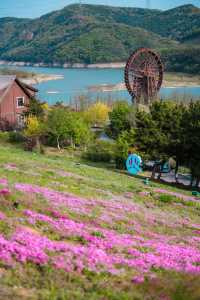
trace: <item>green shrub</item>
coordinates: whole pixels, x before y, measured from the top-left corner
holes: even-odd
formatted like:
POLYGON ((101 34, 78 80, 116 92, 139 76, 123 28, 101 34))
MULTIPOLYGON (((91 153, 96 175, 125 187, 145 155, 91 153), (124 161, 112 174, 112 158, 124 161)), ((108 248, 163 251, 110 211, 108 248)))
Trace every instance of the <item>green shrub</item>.
POLYGON ((128 136, 128 132, 125 131, 121 133, 121 134, 118 138, 116 142, 115 153, 115 158, 116 168, 119 169, 124 169, 126 168, 125 164, 128 157, 129 147, 128 136))
POLYGON ((0 141, 5 142, 7 142, 9 139, 9 133, 7 132, 0 131, 0 141))
POLYGON ((12 143, 22 143, 26 141, 26 139, 22 133, 18 131, 11 131, 13 132, 9 132, 9 142, 12 143))
POLYGON ((159 196, 159 200, 164 203, 171 203, 175 201, 176 200, 178 199, 175 197, 176 196, 165 194, 163 194, 159 196))
POLYGON ((114 144, 110 142, 106 141, 97 141, 97 142, 93 144, 90 146, 89 147, 87 151, 84 155, 85 158, 92 161, 97 162, 110 162, 113 158, 114 160, 114 144))

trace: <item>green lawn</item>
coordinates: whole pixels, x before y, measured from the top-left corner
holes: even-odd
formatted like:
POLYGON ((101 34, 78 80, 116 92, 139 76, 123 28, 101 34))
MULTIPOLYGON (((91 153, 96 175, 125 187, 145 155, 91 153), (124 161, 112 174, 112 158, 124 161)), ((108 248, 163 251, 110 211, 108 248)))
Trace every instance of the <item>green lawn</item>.
POLYGON ((194 300, 200 299, 200 206, 197 198, 193 197, 190 192, 155 183, 145 186, 142 178, 135 178, 102 164, 92 164, 82 160, 72 152, 65 151, 59 154, 55 149, 48 149, 45 155, 34 153, 25 152, 19 147, 1 142, 0 148, 0 299, 67 299, 72 300, 76 299, 99 300, 157 299, 194 300))

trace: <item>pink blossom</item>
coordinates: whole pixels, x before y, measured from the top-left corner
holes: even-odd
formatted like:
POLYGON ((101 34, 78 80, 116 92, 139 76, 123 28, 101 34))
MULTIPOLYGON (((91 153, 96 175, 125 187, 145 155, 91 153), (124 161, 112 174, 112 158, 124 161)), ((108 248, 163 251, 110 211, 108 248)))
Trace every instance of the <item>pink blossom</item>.
POLYGON ((6 219, 6 217, 4 213, 0 212, 0 220, 2 220, 6 219))
POLYGON ((6 164, 5 166, 4 164, 4 169, 5 169, 10 171, 17 170, 17 168, 15 164, 6 164))
POLYGON ((139 195, 142 196, 146 196, 150 195, 150 192, 146 191, 139 192, 139 195))
POLYGON ((139 276, 135 276, 132 280, 133 283, 138 284, 145 282, 144 281, 144 276, 140 275, 139 276))
POLYGON ((7 179, 1 178, 0 179, 0 185, 5 186, 5 188, 8 184, 8 183, 7 179))
POLYGON ((6 196, 10 195, 10 191, 9 190, 5 188, 6 189, 1 189, 0 191, 0 195, 6 196))
POLYGON ((0 260, 6 264, 11 264, 16 261, 24 263, 29 261, 38 264, 50 264, 69 273, 70 271, 82 272, 85 268, 95 272, 109 272, 113 274, 124 272, 127 268, 138 275, 133 278, 133 282, 137 284, 144 282, 144 276, 153 276, 153 269, 160 269, 196 274, 200 274, 200 237, 194 235, 194 230, 199 230, 200 224, 192 224, 189 219, 181 220, 171 212, 148 210, 143 206, 123 197, 108 200, 94 199, 87 199, 60 192, 44 187, 22 183, 17 183, 14 188, 24 193, 31 193, 42 195, 47 201, 51 208, 46 210, 46 214, 28 209, 24 210, 24 220, 30 227, 18 227, 11 237, 7 240, 4 236, 0 236, 0 260), (172 234, 161 234, 157 229, 157 224, 161 228, 166 225, 171 230, 176 227, 182 227, 183 225, 188 227, 189 232, 180 237, 174 230, 172 234), (57 233, 64 241, 51 240, 44 235, 49 231, 57 233), (30 228, 37 227, 37 222, 44 223, 39 232, 30 228), (70 212, 78 216, 75 220, 70 217, 70 212), (97 214, 93 217, 93 210, 98 208, 97 214), (140 221, 141 216, 143 221, 140 221))

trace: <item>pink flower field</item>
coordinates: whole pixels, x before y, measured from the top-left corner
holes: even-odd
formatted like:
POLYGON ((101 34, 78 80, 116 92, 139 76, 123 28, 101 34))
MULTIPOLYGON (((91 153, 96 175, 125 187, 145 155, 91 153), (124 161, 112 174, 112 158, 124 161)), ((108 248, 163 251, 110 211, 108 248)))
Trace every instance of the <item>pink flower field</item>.
MULTIPOLYGON (((23 270, 26 274, 30 267, 38 273, 38 268, 48 268, 58 276, 74 276, 84 282, 86 274, 93 274, 93 277, 102 276, 111 287, 117 284, 118 295, 126 295, 126 299, 177 299, 172 296, 176 289, 172 282, 182 284, 184 289, 190 283, 184 283, 185 277, 196 282, 200 276, 200 229, 198 199, 187 194, 158 187, 147 187, 140 185, 140 191, 115 194, 109 199, 78 196, 66 191, 59 191, 59 186, 64 184, 57 182, 55 189, 42 185, 23 182, 17 182, 15 175, 10 179, 3 176, 0 180, 0 272, 0 278, 11 278, 14 270, 23 270), (177 200, 172 203, 163 203, 158 200, 162 194, 177 200), (131 298, 131 291, 138 291, 139 298, 131 298), (148 298, 147 286, 151 291, 152 298, 148 298), (168 290, 166 285, 170 277, 172 278, 168 290), (190 202, 190 207, 184 204, 190 202), (141 286, 145 286, 142 293, 141 286)), ((102 293, 96 295, 96 299, 119 299, 112 295, 104 297, 102 293)), ((6 168, 12 176, 19 167, 6 168)), ((77 181, 83 175, 74 175, 72 180, 77 181)), ((70 180, 71 176, 69 171, 66 178, 70 180)), ((60 171, 56 176, 66 174, 60 171)), ((43 294, 40 299, 45 299, 43 294)))

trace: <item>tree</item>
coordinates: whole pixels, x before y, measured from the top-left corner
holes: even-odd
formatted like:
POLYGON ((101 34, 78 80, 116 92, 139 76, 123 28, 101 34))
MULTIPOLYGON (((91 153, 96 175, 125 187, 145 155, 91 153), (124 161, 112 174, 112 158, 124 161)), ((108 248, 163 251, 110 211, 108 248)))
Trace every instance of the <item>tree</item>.
POLYGON ((196 180, 196 187, 198 187, 200 179, 200 101, 198 101, 194 103, 190 103, 189 107, 188 108, 184 113, 183 120, 183 130, 184 142, 185 146, 184 146, 187 158, 188 164, 191 169, 192 176, 191 185, 193 182, 193 180, 196 180))
POLYGON ((125 169, 125 164, 126 160, 128 157, 129 148, 129 144, 127 140, 127 132, 123 131, 121 134, 118 138, 116 142, 115 151, 115 156, 116 168, 121 169, 125 169))
POLYGON ((47 132, 55 137, 57 145, 57 147, 60 151, 61 146, 61 142, 68 139, 69 140, 72 147, 74 147, 77 145, 86 145, 90 139, 91 138, 91 134, 88 126, 80 116, 79 113, 70 111, 70 110, 63 107, 56 107, 49 112, 47 123, 47 132))
POLYGON ((40 119, 44 117, 49 108, 47 103, 43 102, 41 102, 37 99, 36 98, 32 98, 31 100, 30 98, 30 102, 28 106, 27 105, 28 110, 25 114, 25 116, 35 116, 40 119))
POLYGON ((196 186, 199 186, 200 176, 200 167, 199 169, 200 158, 200 102, 198 101, 189 105, 178 104, 171 102, 156 102, 151 105, 149 113, 138 111, 136 125, 137 125, 135 137, 137 147, 148 154, 150 159, 155 159, 160 160, 164 163, 169 157, 173 157, 176 161, 175 178, 177 179, 176 173, 177 175, 179 164, 181 163, 189 166, 191 170, 193 180, 196 180, 196 186))
MULTIPOLYGON (((137 123, 136 136, 136 144, 138 148, 142 151, 146 153, 149 159, 158 160, 161 162, 159 164, 155 165, 155 169, 159 170, 159 177, 161 177, 161 172, 162 166, 170 157, 174 157, 177 163, 176 171, 177 173, 178 169, 179 163, 184 161, 184 151, 182 135, 182 122, 183 118, 184 106, 171 102, 155 102, 151 105, 149 113, 141 111, 137 111, 137 118, 136 125, 137 123)), ((153 171, 152 176, 155 174, 155 170, 153 171)))
POLYGON ((125 101, 120 101, 116 103, 115 104, 112 111, 110 112, 109 113, 110 124, 108 128, 108 132, 111 137, 116 138, 120 135, 121 132, 125 131, 129 131, 135 124, 135 110, 133 106, 129 104, 125 101))
POLYGON ((199 188, 200 180, 200 158, 195 157, 194 160, 192 157, 190 160, 191 177, 191 186, 193 186, 193 182, 196 182, 194 183, 196 188, 199 188))
POLYGON ((90 106, 89 107, 85 113, 85 118, 90 124, 94 126, 96 125, 101 126, 105 125, 108 120, 108 114, 110 110, 110 108, 105 104, 100 102, 96 102, 98 103, 95 103, 90 106))
POLYGON ((45 129, 45 124, 40 121, 39 120, 36 116, 30 116, 27 118, 26 127, 24 131, 25 136, 32 139, 33 141, 33 145, 35 144, 37 149, 40 151, 41 151, 41 147, 40 140, 41 135, 44 133, 45 129))
POLYGON ((72 119, 72 116, 70 111, 64 108, 60 107, 56 107, 49 112, 47 122, 47 133, 52 134, 56 139, 57 147, 59 151, 61 149, 60 145, 61 141, 62 141, 70 136, 70 131, 72 119))
POLYGON ((151 112, 148 113, 144 111, 139 111, 138 109, 136 116, 136 121, 135 142, 135 146, 141 151, 146 153, 146 157, 149 159, 162 159, 162 158, 165 153, 164 148, 165 143, 166 145, 166 138, 158 124, 153 118, 151 112))
POLYGON ((150 110, 152 118, 156 123, 157 132, 162 132, 165 141, 162 145, 162 150, 166 155, 168 157, 173 157, 176 161, 175 176, 176 181, 177 179, 177 175, 179 166, 181 163, 185 163, 186 159, 185 144, 184 140, 183 127, 184 129, 183 123, 183 119, 184 113, 187 108, 182 103, 178 104, 171 101, 169 102, 165 101, 163 102, 156 102, 152 105, 150 110))
POLYGON ((71 105, 72 106, 73 106, 76 111, 80 111, 83 112, 87 110, 90 103, 91 99, 89 98, 85 95, 79 95, 75 97, 74 97, 73 101, 71 105))
POLYGON ((92 136, 91 132, 88 126, 84 120, 78 116, 76 115, 78 114, 74 113, 74 117, 72 122, 71 125, 70 132, 71 144, 74 148, 76 145, 80 145, 84 146, 87 145, 90 140, 92 136))
POLYGON ((116 167, 119 169, 123 169, 125 168, 125 164, 128 157, 128 154, 134 152, 134 153, 138 152, 136 148, 135 147, 135 129, 132 128, 130 131, 123 131, 119 136, 116 141, 115 148, 115 157, 116 167))

